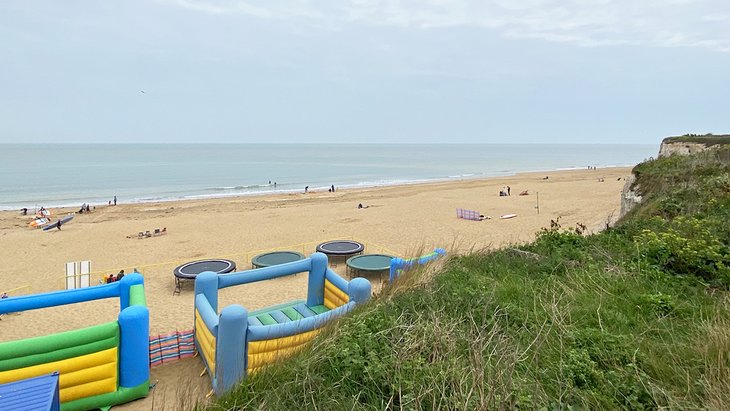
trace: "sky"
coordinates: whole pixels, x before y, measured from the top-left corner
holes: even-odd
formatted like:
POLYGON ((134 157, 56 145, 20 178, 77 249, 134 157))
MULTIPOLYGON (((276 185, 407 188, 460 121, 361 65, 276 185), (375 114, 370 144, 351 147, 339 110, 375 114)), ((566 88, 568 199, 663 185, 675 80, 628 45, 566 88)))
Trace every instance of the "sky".
POLYGON ((0 143, 482 143, 658 143, 663 137, 688 133, 721 133, 730 131, 730 1, 711 0, 139 0, 112 1, 2 0, 0 4, 0 143))

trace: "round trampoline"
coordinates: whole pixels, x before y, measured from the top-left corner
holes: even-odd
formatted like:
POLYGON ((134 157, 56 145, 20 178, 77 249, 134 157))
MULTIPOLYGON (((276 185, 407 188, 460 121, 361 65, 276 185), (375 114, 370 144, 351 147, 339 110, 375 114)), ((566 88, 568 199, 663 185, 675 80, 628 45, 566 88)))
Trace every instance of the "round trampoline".
POLYGON ((351 278, 353 273, 361 272, 368 273, 376 273, 381 274, 385 271, 389 271, 393 256, 382 254, 365 254, 363 255, 359 255, 349 258, 346 263, 351 278))
POLYGON ((335 240, 322 243, 316 246, 316 251, 321 252, 329 256, 349 256, 362 253, 364 249, 364 245, 358 242, 349 240, 335 240))
POLYGON ((173 295, 180 293, 182 286, 182 282, 186 280, 195 280, 198 274, 207 271, 211 271, 220 274, 233 272, 236 268, 235 262, 227 259, 212 259, 208 260, 199 260, 186 263, 175 268, 173 271, 176 287, 173 295))
POLYGON ((252 260, 252 264, 253 268, 260 268, 302 260, 306 257, 299 252, 289 251, 276 251, 257 255, 252 260))

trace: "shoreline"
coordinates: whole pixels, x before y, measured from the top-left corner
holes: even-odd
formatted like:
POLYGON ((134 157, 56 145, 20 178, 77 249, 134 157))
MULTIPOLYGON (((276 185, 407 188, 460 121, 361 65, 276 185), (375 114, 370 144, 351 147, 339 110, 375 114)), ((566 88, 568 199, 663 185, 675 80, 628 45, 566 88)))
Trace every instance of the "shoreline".
MULTIPOLYGON (((363 191, 376 190, 382 188, 419 186, 420 185, 456 183, 460 182, 477 181, 526 176, 547 173, 557 173, 579 171, 583 170, 597 172, 602 170, 631 169, 634 165, 618 166, 611 166, 599 167, 595 170, 590 170, 583 167, 569 167, 554 169, 517 172, 506 171, 491 175, 483 175, 453 176, 441 178, 402 181, 396 180, 384 183, 362 183, 335 185, 337 191, 363 191)), ((275 196, 285 196, 303 194, 303 188, 267 191, 262 190, 249 192, 212 194, 191 194, 183 197, 163 198, 148 198, 133 199, 129 201, 118 201, 117 206, 126 206, 164 204, 193 201, 224 200, 234 200, 240 198, 251 198, 275 196)), ((35 209, 28 208, 28 217, 32 217, 31 211, 43 207, 47 209, 57 209, 64 210, 65 214, 78 211, 80 204, 61 204, 57 205, 37 203, 33 205, 35 209)), ((0 206, 0 214, 11 212, 19 212, 25 205, 20 207, 0 206)), ((330 186, 319 186, 310 188, 309 193, 320 193, 330 186)), ((97 207, 101 208, 115 206, 111 204, 86 202, 92 207, 97 207)), ((258 185, 258 187, 271 187, 271 185, 258 185)), ((226 186, 214 189, 227 190, 226 186)))

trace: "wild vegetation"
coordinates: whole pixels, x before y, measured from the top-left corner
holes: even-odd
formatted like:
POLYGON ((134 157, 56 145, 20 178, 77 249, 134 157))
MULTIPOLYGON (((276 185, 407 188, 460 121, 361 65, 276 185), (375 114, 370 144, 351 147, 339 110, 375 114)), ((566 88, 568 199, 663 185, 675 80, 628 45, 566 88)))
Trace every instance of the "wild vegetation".
POLYGON ((409 273, 371 302, 328 329, 302 352, 246 379, 240 387, 208 408, 215 410, 246 409, 298 410, 461 409, 693 409, 697 408, 730 409, 730 189, 730 148, 726 147, 689 157, 672 156, 639 164, 634 170, 644 202, 612 228, 595 235, 584 235, 582 226, 570 227, 557 216, 551 227, 538 233, 534 242, 520 247, 523 253, 506 249, 455 256, 437 266, 409 273))
POLYGON ((704 144, 708 146, 721 145, 727 144, 730 139, 730 135, 715 135, 710 133, 705 135, 691 134, 686 134, 681 136, 669 137, 664 139, 662 143, 679 143, 683 142, 700 143, 704 144))

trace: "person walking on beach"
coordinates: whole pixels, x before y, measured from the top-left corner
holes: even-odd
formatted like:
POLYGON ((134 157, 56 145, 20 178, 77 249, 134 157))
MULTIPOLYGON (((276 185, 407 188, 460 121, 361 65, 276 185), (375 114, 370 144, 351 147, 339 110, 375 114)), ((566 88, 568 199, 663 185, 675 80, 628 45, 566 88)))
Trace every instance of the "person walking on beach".
POLYGON ((507 188, 507 195, 510 196, 511 194, 511 190, 510 186, 505 187, 507 188))
POLYGON ((305 194, 309 192, 308 191, 309 186, 305 186, 304 192, 305 194))
POLYGON ((331 192, 335 192, 335 187, 333 184, 331 187, 331 192))
POLYGON ((113 199, 113 203, 116 207, 117 203, 117 198, 115 195, 113 199))

